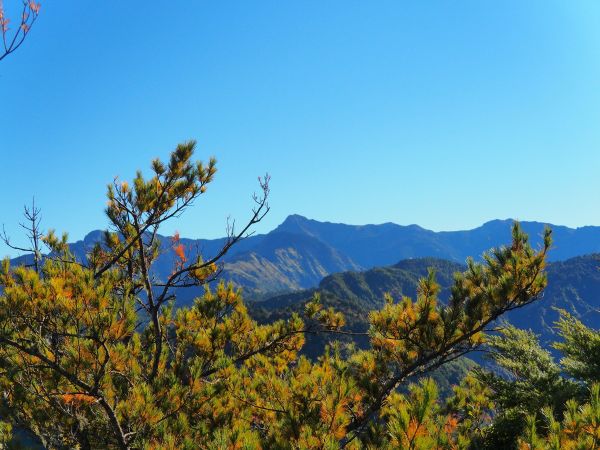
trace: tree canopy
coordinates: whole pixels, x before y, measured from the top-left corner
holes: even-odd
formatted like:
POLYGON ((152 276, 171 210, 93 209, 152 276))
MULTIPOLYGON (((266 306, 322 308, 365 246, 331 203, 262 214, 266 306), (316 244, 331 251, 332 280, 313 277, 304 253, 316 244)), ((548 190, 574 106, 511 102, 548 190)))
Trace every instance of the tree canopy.
POLYGON ((314 361, 299 354, 307 334, 345 335, 343 314, 323 306, 318 296, 307 301, 303 311, 283 320, 260 325, 250 317, 239 289, 223 281, 209 288, 222 269, 222 258, 268 211, 269 178, 262 179, 249 222, 238 230, 230 226, 223 247, 214 255, 203 255, 199 249, 186 248, 175 234, 168 249, 155 238, 161 225, 180 216, 205 193, 216 173, 216 161, 194 162, 195 141, 179 144, 167 161, 153 160, 150 178, 139 172, 131 182, 115 179, 108 187, 106 212, 111 227, 84 261, 77 260, 69 250, 67 234, 60 237, 52 230, 42 237, 50 251, 38 267, 12 267, 7 259, 0 268, 0 369, 2 433, 7 441, 12 425, 31 431, 48 448, 178 449, 183 448, 468 448, 474 437, 479 436, 489 410, 487 388, 470 376, 444 407, 438 402, 436 385, 426 377, 431 371, 480 347, 501 314, 537 300, 546 285, 545 264, 552 233, 547 229, 541 249, 533 250, 518 224, 514 224, 511 245, 491 250, 479 264, 469 259, 465 273, 456 273, 449 301, 442 305, 434 272, 420 281, 416 298, 386 296, 384 307, 369 314, 368 348, 360 350, 350 345, 333 344, 314 361), (160 252, 172 251, 177 256, 170 275, 160 280, 151 269, 160 252), (178 291, 191 286, 207 286, 204 294, 189 308, 177 307, 178 291), (416 377, 425 377, 418 385, 407 386, 416 377))

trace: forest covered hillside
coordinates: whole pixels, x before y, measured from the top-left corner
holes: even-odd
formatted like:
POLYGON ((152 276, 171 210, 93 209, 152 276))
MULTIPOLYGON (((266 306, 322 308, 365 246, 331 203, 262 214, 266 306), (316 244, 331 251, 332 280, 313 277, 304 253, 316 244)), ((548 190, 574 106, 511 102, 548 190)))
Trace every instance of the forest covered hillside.
MULTIPOLYGON (((568 308, 555 327, 563 341, 553 347, 571 358, 561 360, 566 372, 585 381, 600 378, 586 348, 600 339, 586 324, 593 320, 597 303, 599 255, 589 255, 548 263, 553 231, 545 227, 541 243, 529 238, 518 223, 513 224, 508 239, 502 237, 503 224, 493 236, 503 243, 465 266, 453 260, 432 257, 403 259, 392 265, 366 269, 355 261, 361 253, 349 244, 365 239, 364 229, 342 239, 322 233, 279 230, 244 240, 247 230, 268 213, 269 179, 259 179, 262 192, 246 227, 222 240, 202 242, 157 234, 161 223, 181 214, 214 178, 216 161, 191 163, 195 141, 178 144, 167 165, 156 159, 152 164, 153 176, 146 179, 138 172, 132 187, 126 182, 109 187, 106 213, 116 231, 90 234, 85 241, 69 244, 66 235, 39 232, 37 210, 28 216, 33 259, 5 260, 0 268, 0 359, 5 370, 0 374, 0 442, 33 437, 46 448, 140 448, 151 442, 157 448, 193 448, 199 442, 210 442, 209 447, 276 448, 402 448, 422 425, 422 450, 443 439, 452 448, 461 441, 465 448, 511 448, 536 433, 525 427, 527 420, 536 420, 539 408, 587 402, 600 410, 600 385, 590 384, 591 394, 565 376, 548 351, 549 321, 556 308, 568 308), (501 370, 492 370, 469 361, 480 349, 498 349, 490 353, 501 370), (498 335, 498 320, 507 318, 535 332, 504 326, 498 335), (272 290, 292 290, 260 302, 272 290), (38 249, 41 242, 52 251, 44 257, 38 249), (243 301, 246 292, 254 301, 243 301)), ((383 224, 384 237, 369 229, 375 256, 387 247, 389 226, 383 224)), ((594 417, 581 408, 581 420, 587 423, 594 417)), ((585 426, 581 439, 589 439, 585 426)))
MULTIPOLYGON (((264 235, 251 236, 238 242, 224 258, 223 270, 218 279, 232 282, 243 289, 244 298, 252 303, 251 310, 260 321, 289 317, 291 311, 301 312, 304 303, 316 293, 320 294, 324 304, 334 307, 345 315, 348 328, 355 331, 367 329, 369 311, 382 307, 385 293, 397 299, 403 296, 415 297, 419 279, 427 275, 429 269, 433 269, 442 288, 440 299, 448 300, 454 273, 465 269, 465 260, 459 261, 457 255, 470 252, 478 259, 493 245, 504 245, 510 238, 510 221, 493 221, 471 231, 434 233, 416 226, 404 227, 392 224, 356 226, 318 222, 294 214, 272 232, 264 235), (400 256, 400 261, 390 266, 379 262, 390 258, 393 251, 400 256), (429 253, 443 253, 444 258, 420 256, 401 259, 407 255, 419 255, 429 253), (373 258, 361 257, 369 248, 373 258), (371 263, 377 267, 365 269, 371 263)), ((518 327, 531 330, 540 335, 542 342, 549 342, 553 336, 553 324, 558 318, 558 310, 563 309, 573 314, 588 325, 595 325, 600 317, 600 253, 585 254, 561 260, 563 256, 596 249, 596 235, 600 237, 600 227, 571 228, 551 226, 555 239, 549 254, 548 285, 541 300, 504 316, 518 327)), ((162 250, 153 270, 158 277, 164 279, 172 269, 176 257, 172 238, 158 235, 162 250)), ((178 241, 188 253, 215 254, 226 239, 200 240, 182 238, 178 241)), ((95 231, 88 234, 84 240, 70 244, 71 250, 81 262, 96 244, 103 240, 103 232, 95 231)), ((188 305, 203 294, 204 286, 192 287, 179 291, 178 306, 188 305)), ((539 244, 539 235, 546 225, 536 222, 525 222, 520 225, 529 232, 533 247, 539 244)), ((16 265, 27 263, 29 256, 11 260, 16 265)), ((312 352, 310 336, 305 351, 312 352)), ((366 345, 366 338, 357 338, 366 345)))
MULTIPOLYGON (((338 272, 366 270, 376 267, 390 266, 402 260, 428 257, 447 260, 463 265, 469 256, 479 260, 485 251, 509 243, 512 220, 494 220, 472 230, 444 232, 434 232, 415 225, 401 226, 392 223, 360 226, 314 221, 298 215, 291 215, 282 224, 267 234, 250 236, 238 242, 223 258, 224 270, 221 277, 231 281, 244 288, 247 300, 265 299, 275 293, 285 293, 317 286, 325 276, 338 272)), ((600 227, 571 228, 537 222, 522 222, 521 226, 528 234, 533 247, 541 246, 541 236, 546 225, 553 229, 554 243, 548 257, 548 261, 563 261, 570 258, 600 252, 600 227)), ((219 251, 226 239, 192 239, 183 237, 177 242, 183 245, 189 258, 199 252, 206 260, 219 251)), ((158 277, 165 278, 172 269, 176 256, 173 250, 172 237, 159 235, 161 253, 153 270, 158 277)), ((102 231, 92 231, 82 240, 69 245, 79 260, 83 260, 95 244, 102 241, 102 231)), ((25 263, 30 256, 13 259, 14 264, 25 263)), ((184 295, 190 299, 202 292, 192 291, 184 295)))
MULTIPOLYGON (((445 260, 432 258, 420 258, 401 261, 393 266, 380 267, 360 272, 351 271, 333 274, 324 278, 316 288, 279 295, 251 305, 252 310, 258 319, 266 322, 288 316, 293 312, 301 313, 306 302, 318 293, 324 305, 333 307, 344 314, 349 330, 365 332, 369 327, 368 312, 382 308, 386 292, 398 301, 403 296, 416 297, 418 283, 431 269, 435 271, 436 279, 441 286, 440 298, 443 303, 448 301, 454 273, 466 270, 464 265, 445 260)), ((558 310, 564 310, 572 314, 588 326, 596 326, 600 321, 600 253, 572 258, 565 261, 548 263, 548 284, 541 299, 520 309, 508 312, 503 318, 519 328, 531 330, 539 336, 542 343, 549 344, 555 337, 554 323, 559 319, 558 310)), ((308 336, 306 352, 320 354, 324 344, 324 338, 308 336)), ((353 340, 365 347, 369 340, 364 337, 341 339, 347 341, 353 340)))
POLYGON ((341 0, 290 2, 162 2, 159 8, 137 2, 48 2, 41 0, 0 0, 0 152, 2 156, 0 260, 0 450, 600 450, 600 210, 596 202, 600 186, 600 63, 600 2, 350 2, 341 0))

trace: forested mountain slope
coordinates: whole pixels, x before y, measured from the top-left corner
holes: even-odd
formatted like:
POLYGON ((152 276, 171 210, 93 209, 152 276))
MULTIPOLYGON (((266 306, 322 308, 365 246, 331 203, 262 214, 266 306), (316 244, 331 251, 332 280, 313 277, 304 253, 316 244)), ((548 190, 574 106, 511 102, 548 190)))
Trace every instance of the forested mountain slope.
MULTIPOLYGON (((415 298, 418 279, 426 275, 430 268, 435 269, 437 280, 442 288, 440 299, 444 303, 449 297, 454 272, 464 270, 465 266, 449 261, 431 258, 402 260, 393 266, 376 268, 361 272, 346 272, 334 274, 324 278, 317 288, 276 296, 253 305, 255 315, 261 320, 266 321, 289 316, 293 311, 301 312, 305 301, 318 292, 325 306, 331 306, 344 313, 347 321, 347 329, 354 331, 366 331, 368 327, 368 312, 383 306, 385 293, 390 293, 396 301, 404 295, 415 298)), ((589 326, 597 327, 600 322, 600 254, 592 254, 569 259, 565 261, 550 263, 547 268, 548 278, 548 285, 540 299, 532 304, 508 313, 506 319, 518 327, 532 330, 541 336, 542 342, 548 343, 553 337, 552 323, 558 319, 557 309, 564 309, 573 314, 589 326)), ((309 338, 308 348, 310 352, 315 352, 325 343, 322 339, 309 338)), ((361 345, 366 345, 367 337, 354 338, 361 345)))
MULTIPOLYGON (((402 226, 391 223, 359 226, 316 221, 292 214, 279 227, 267 234, 250 236, 233 246, 224 259, 224 270, 221 278, 233 281, 244 289, 248 300, 263 299, 274 293, 284 293, 300 289, 316 287, 323 278, 332 273, 363 270, 391 265, 405 259, 429 257, 448 260, 463 264, 469 255, 478 260, 483 253, 493 247, 505 244, 510 241, 511 220, 494 220, 472 230, 445 232, 434 232, 415 225, 402 226)), ((600 227, 586 227, 575 229, 550 224, 553 230, 554 246, 549 255, 549 261, 561 261, 577 256, 600 252, 600 227)), ((205 260, 216 254, 225 242, 225 238, 209 240, 181 238, 179 242, 185 246, 187 256, 192 257, 199 252, 205 260)), ((171 237, 159 236, 163 251, 154 269, 156 277, 165 278, 172 270, 175 258, 171 237)), ((102 239, 102 231, 93 231, 82 240, 71 244, 72 251, 82 260, 95 243, 102 239)), ((522 228, 527 232, 534 247, 540 244, 540 237, 545 225, 538 222, 522 222, 522 228)), ((15 264, 27 262, 28 256, 14 259, 15 264)), ((198 292, 187 292, 183 295, 186 299, 194 297, 198 292)))

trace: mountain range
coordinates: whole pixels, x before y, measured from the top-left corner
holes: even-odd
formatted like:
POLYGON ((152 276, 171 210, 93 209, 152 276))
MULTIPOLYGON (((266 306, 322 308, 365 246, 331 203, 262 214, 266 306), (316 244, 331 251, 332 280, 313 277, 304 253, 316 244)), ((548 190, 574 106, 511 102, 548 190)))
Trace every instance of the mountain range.
MULTIPOLYGON (((301 313, 305 302, 318 292, 325 307, 331 306, 345 315, 348 330, 365 333, 368 329, 368 315, 370 311, 381 307, 384 302, 384 294, 389 293, 396 301, 403 296, 415 298, 418 280, 427 275, 430 268, 435 270, 437 280, 441 287, 440 300, 443 304, 449 299, 454 272, 465 270, 465 266, 451 261, 434 258, 419 258, 401 261, 393 266, 375 268, 360 272, 344 272, 327 276, 314 288, 274 296, 264 301, 251 304, 251 310, 259 321, 267 322, 288 317, 294 312, 301 313)), ((592 254, 549 263, 547 267, 548 284, 541 298, 529 305, 509 312, 503 318, 519 328, 530 329, 540 336, 540 340, 546 347, 556 338, 553 324, 559 318, 558 309, 565 309, 587 325, 597 329, 600 322, 600 254, 592 254)), ((326 341, 322 336, 316 337, 309 336, 307 343, 307 353, 319 355, 326 341)), ((367 337, 351 339, 361 346, 367 346, 367 337)))
MULTIPOLYGON (((478 260, 484 251, 510 242, 512 220, 492 220, 473 230, 436 232, 414 225, 403 226, 391 223, 376 225, 352 225, 316 221, 297 215, 291 215, 274 230, 266 234, 250 236, 236 244, 225 257, 223 278, 242 286, 248 299, 264 299, 275 293, 282 293, 314 287, 329 274, 348 271, 362 271, 377 267, 393 265, 399 261, 414 258, 433 257, 463 264, 469 255, 478 260)), ((550 226, 553 230, 554 245, 549 255, 549 261, 562 261, 578 256, 600 252, 600 227, 588 226, 575 229, 561 226, 536 222, 521 222, 522 229, 529 234, 533 246, 540 245, 544 226, 550 226)), ((226 239, 182 239, 181 242, 190 254, 200 251, 206 260, 219 251, 226 239)), ((163 278, 171 272, 175 257, 171 247, 171 239, 167 236, 159 236, 164 250, 155 267, 156 275, 163 278)), ((93 231, 82 240, 71 244, 72 251, 81 259, 85 259, 85 255, 102 237, 102 231, 93 231)), ((27 257, 15 258, 15 263, 25 262, 27 257)), ((190 292, 185 295, 195 296, 198 292, 190 292)))
MULTIPOLYGON (((345 313, 348 328, 357 331, 366 331, 369 311, 382 306, 384 293, 389 293, 395 298, 405 295, 415 297, 418 278, 426 275, 428 268, 434 268, 442 288, 441 301, 447 299, 454 272, 463 270, 466 258, 472 256, 478 260, 487 249, 510 243, 512 220, 494 220, 470 231, 436 232, 414 225, 402 226, 391 223, 359 226, 315 221, 293 214, 270 233, 248 237, 236 244, 224 258, 224 269, 221 279, 232 281, 244 289, 244 296, 251 304, 251 312, 260 321, 283 318, 295 311, 301 311, 303 303, 315 293, 320 293, 324 303, 345 313)), ((554 338, 552 326, 558 315, 556 308, 567 309, 587 324, 597 328, 600 305, 600 227, 589 226, 575 229, 537 222, 521 222, 522 228, 529 234, 532 245, 539 246, 544 226, 552 227, 554 243, 549 255, 548 275, 549 283, 543 299, 527 307, 512 312, 506 317, 517 326, 534 330, 547 343, 554 338)), ((179 240, 189 252, 198 251, 207 259, 223 246, 225 239, 183 239, 179 240)), ((171 272, 175 258, 170 237, 159 236, 164 250, 155 266, 155 275, 163 279, 171 272)), ((82 260, 95 243, 102 239, 102 231, 92 231, 83 240, 71 244, 72 251, 82 260)), ((178 305, 186 305, 202 293, 202 287, 179 290, 178 305)), ((307 343, 307 352, 318 352, 325 343, 314 338, 307 343)), ((27 256, 14 259, 14 264, 27 262, 27 256)))

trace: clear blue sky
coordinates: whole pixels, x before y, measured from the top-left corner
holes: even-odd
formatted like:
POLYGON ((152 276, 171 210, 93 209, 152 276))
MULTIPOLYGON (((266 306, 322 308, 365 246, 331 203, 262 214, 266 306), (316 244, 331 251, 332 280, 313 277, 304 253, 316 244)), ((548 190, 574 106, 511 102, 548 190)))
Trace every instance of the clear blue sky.
MULTIPOLYGON (((206 197, 164 232, 178 231, 185 237, 221 237, 228 214, 242 222, 248 215, 257 176, 269 171, 272 176, 271 214, 256 230, 265 233, 294 212, 315 219, 358 224, 387 222, 414 223, 435 230, 469 229, 493 218, 513 217, 576 226, 600 223, 600 4, 594 1, 412 1, 362 1, 116 2, 90 2, 43 0, 40 17, 23 47, 0 63, 1 221, 16 238, 22 206, 34 196, 43 210, 45 226, 70 232, 71 239, 80 239, 90 230, 104 227, 105 186, 117 175, 129 180, 138 168, 146 170, 152 157, 164 157, 180 140, 198 139, 198 158, 218 157, 220 172, 206 197)), ((7 8, 17 0, 4 0, 7 8)))

